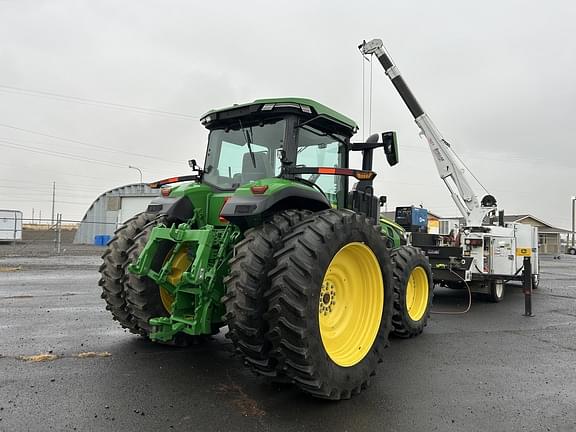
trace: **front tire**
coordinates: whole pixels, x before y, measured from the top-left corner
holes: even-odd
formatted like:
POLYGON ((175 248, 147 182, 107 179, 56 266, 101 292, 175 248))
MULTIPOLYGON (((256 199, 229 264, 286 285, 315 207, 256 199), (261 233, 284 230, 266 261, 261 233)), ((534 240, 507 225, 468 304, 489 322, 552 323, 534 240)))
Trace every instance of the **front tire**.
POLYGON ((392 319, 393 327, 393 334, 398 337, 405 338, 414 337, 422 333, 429 319, 433 293, 432 275, 428 259, 418 248, 411 246, 403 246, 392 250, 391 255, 394 292, 394 311, 392 319))
POLYGON ((346 399, 366 388, 383 356, 391 326, 392 298, 391 266, 389 253, 379 231, 363 216, 348 210, 331 209, 313 215, 297 226, 292 233, 284 238, 285 246, 276 254, 277 266, 271 273, 271 287, 265 294, 269 307, 267 318, 270 330, 267 336, 273 346, 270 355, 277 360, 277 368, 295 382, 304 391, 314 396, 329 399, 346 399))

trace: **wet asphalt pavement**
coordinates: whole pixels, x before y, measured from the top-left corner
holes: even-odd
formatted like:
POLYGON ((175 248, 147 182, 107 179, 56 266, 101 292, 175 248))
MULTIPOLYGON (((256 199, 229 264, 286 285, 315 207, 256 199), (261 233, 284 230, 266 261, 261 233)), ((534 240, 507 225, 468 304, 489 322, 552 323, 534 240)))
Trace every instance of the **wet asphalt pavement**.
MULTIPOLYGON (((173 348, 155 345, 123 331, 111 318, 99 296, 97 256, 0 258, 0 431, 78 430, 83 431, 246 431, 265 430, 308 431, 576 431, 576 259, 567 256, 560 260, 545 259, 542 263, 542 281, 534 296, 534 318, 523 317, 523 298, 520 286, 508 286, 504 302, 492 305, 476 298, 468 315, 434 315, 424 334, 413 340, 394 339, 371 387, 353 400, 336 403, 314 399, 289 386, 275 387, 246 371, 222 333, 206 345, 187 348, 173 348), (25 361, 20 357, 41 353, 56 354, 55 360, 42 362, 25 361), (83 358, 78 355, 88 351, 103 356, 83 358)), ((466 291, 436 290, 434 310, 463 310, 467 303, 466 291)))

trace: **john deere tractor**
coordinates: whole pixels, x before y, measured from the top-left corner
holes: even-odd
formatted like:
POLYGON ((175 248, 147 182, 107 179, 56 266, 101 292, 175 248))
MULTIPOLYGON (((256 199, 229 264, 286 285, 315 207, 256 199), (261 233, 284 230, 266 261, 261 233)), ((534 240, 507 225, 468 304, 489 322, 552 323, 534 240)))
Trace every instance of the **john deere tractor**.
POLYGON ((120 227, 104 252, 100 283, 109 311, 122 326, 155 342, 177 345, 202 342, 227 325, 228 336, 248 367, 260 375, 293 383, 314 396, 331 399, 346 399, 366 388, 384 354, 390 331, 403 338, 420 334, 428 319, 431 296, 431 275, 428 260, 418 249, 405 245, 403 228, 379 217, 379 198, 374 195, 372 163, 374 150, 383 148, 390 165, 397 163, 396 135, 391 132, 373 136, 363 143, 350 143, 358 125, 351 119, 313 100, 296 98, 262 99, 208 112, 200 120, 210 132, 203 170, 193 161, 189 161, 194 174, 163 180, 150 185, 161 189, 161 197, 152 201, 146 210, 120 227), (362 169, 349 169, 349 154, 357 151, 363 154, 362 169))

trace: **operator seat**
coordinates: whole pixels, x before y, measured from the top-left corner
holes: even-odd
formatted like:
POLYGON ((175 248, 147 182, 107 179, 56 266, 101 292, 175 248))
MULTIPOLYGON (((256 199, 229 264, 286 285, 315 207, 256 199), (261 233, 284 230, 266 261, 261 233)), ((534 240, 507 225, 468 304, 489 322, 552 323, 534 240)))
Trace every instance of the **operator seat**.
POLYGON ((268 152, 264 151, 259 152, 253 152, 254 160, 253 164, 252 158, 249 152, 243 155, 242 170, 242 184, 248 183, 248 182, 270 177, 269 172, 268 152))

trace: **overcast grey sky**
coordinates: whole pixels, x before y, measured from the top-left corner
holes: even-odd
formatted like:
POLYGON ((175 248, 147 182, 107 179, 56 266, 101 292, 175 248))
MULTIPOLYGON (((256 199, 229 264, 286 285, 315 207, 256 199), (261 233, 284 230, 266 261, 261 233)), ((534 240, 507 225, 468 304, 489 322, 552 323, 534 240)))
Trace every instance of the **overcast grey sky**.
MULTIPOLYGON (((420 1, 328 2, 304 1, 278 2, 265 1, 205 2, 167 0, 97 1, 50 1, 0 0, 0 125, 0 190, 0 208, 22 209, 28 218, 33 208, 49 216, 52 180, 57 182, 57 210, 68 219, 80 219, 96 195, 113 187, 138 181, 138 173, 126 167, 130 164, 143 168, 145 182, 188 172, 187 159, 203 159, 207 134, 196 119, 82 103, 10 89, 14 87, 197 116, 210 109, 263 97, 298 96, 314 98, 358 120, 362 120, 362 61, 356 47, 361 40, 380 36, 422 105, 457 152, 508 213, 529 213, 562 227, 570 228, 570 197, 576 194, 576 120, 576 3, 569 1, 420 1), (13 128, 53 135, 78 142, 63 141, 13 128)), ((458 213, 436 172, 430 153, 410 115, 379 66, 374 63, 372 131, 398 130, 401 164, 390 169, 381 157, 376 159, 377 192, 389 196, 389 206, 420 204, 446 217, 458 213)))

